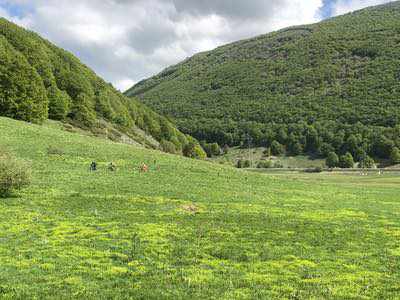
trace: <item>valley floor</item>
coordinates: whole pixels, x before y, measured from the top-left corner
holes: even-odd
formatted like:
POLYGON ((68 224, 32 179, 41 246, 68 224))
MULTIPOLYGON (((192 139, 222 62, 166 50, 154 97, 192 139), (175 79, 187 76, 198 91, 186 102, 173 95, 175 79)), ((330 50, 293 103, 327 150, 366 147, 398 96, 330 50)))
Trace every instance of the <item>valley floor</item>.
POLYGON ((62 131, 55 126, 42 127, 0 117, 0 144, 20 158, 30 161, 33 171, 33 184, 9 199, 0 199, 0 298, 11 299, 45 298, 150 299, 400 299, 400 176, 395 173, 365 176, 336 174, 264 174, 248 172, 221 165, 184 158, 62 131), (139 173, 138 166, 144 162, 150 166, 149 173, 139 173), (89 165, 95 159, 99 166, 98 172, 89 172, 89 165), (112 160, 117 166, 117 172, 107 171, 106 167, 112 160), (48 147, 61 149, 62 155, 48 154, 48 147))

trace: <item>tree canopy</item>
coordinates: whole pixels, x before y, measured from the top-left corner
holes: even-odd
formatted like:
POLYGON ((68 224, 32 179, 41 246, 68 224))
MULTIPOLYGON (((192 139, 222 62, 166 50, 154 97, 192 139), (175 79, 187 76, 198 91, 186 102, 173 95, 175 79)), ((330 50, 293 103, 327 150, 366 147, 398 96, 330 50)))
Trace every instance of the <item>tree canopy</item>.
MULTIPOLYGON (((0 115, 31 122, 40 123, 49 118, 69 122, 76 126, 96 132, 105 122, 137 141, 147 146, 158 147, 143 140, 143 136, 148 136, 159 142, 159 149, 182 154, 182 150, 188 143, 188 137, 177 129, 170 121, 156 113, 135 99, 129 99, 100 78, 91 70, 70 53, 53 45, 33 32, 21 28, 5 19, 0 18, 0 115)), ((191 139, 198 146, 197 140, 191 139)))
POLYGON ((358 161, 367 154, 372 157, 388 159, 394 146, 400 147, 399 133, 400 111, 400 1, 367 9, 312 25, 292 27, 268 34, 226 45, 211 51, 198 54, 177 65, 170 67, 150 79, 142 81, 125 93, 130 96, 139 96, 142 101, 157 111, 175 120, 182 131, 208 143, 233 146, 246 145, 249 135, 254 146, 276 147, 278 143, 284 146, 288 154, 312 153, 325 157, 332 151, 342 156, 348 152, 358 161))

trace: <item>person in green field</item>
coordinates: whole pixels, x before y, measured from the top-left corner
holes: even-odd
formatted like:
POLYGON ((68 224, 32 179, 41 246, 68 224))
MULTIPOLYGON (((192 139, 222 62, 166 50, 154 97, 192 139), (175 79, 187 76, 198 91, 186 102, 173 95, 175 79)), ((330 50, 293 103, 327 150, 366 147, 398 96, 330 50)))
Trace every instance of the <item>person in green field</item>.
POLYGON ((97 163, 94 161, 93 161, 90 166, 90 171, 97 171, 97 163))
POLYGON ((116 166, 113 162, 109 162, 111 163, 108 165, 108 170, 113 172, 116 171, 116 166))

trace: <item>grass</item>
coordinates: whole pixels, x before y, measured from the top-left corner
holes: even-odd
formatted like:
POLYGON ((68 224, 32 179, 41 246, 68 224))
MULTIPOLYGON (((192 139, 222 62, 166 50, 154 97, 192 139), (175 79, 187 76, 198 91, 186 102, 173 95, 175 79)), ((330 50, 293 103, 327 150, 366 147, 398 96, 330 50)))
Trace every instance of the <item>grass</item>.
POLYGON ((145 299, 400 299, 400 177, 395 175, 371 176, 312 174, 275 175, 252 173, 216 164, 192 160, 60 130, 56 126, 42 127, 0 117, 0 146, 7 148, 20 158, 31 161, 33 169, 33 185, 10 198, 0 200, 0 298, 11 299, 38 298, 145 299), (88 171, 91 160, 98 161, 100 171, 93 173, 88 171), (139 173, 137 168, 143 161, 151 167, 149 173, 139 173), (62 148, 63 155, 48 155, 48 147, 62 148), (107 172, 106 167, 111 160, 119 167, 116 172, 107 172))

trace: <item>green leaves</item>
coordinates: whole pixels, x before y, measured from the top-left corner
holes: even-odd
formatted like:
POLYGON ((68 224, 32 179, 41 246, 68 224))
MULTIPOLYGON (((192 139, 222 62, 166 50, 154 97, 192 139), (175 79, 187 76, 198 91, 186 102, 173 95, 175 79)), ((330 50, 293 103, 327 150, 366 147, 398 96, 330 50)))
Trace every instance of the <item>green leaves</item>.
POLYGON ((294 155, 311 153, 325 156, 332 151, 342 155, 348 151, 359 161, 361 149, 371 156, 389 159, 389 152, 380 145, 374 146, 374 132, 390 140, 400 148, 400 142, 393 129, 400 121, 400 92, 399 85, 400 63, 400 52, 398 30, 400 26, 400 6, 397 2, 392 6, 379 7, 332 19, 314 25, 294 27, 227 45, 214 50, 196 55, 158 75, 141 82, 128 91, 127 95, 139 96, 142 101, 158 112, 173 117, 181 130, 209 143, 216 142, 220 145, 240 146, 247 143, 249 134, 255 146, 269 147, 275 139, 294 155), (348 140, 351 135, 357 135, 356 146, 353 139, 348 140), (293 133, 297 139, 284 138, 293 133), (270 131, 279 136, 271 138, 270 131), (341 131, 345 136, 335 137, 341 131), (170 74, 171 69, 176 73, 170 74))
MULTIPOLYGON (((76 126, 89 130, 96 134, 100 133, 110 137, 109 131, 115 132, 116 127, 120 133, 119 138, 124 134, 144 145, 164 149, 158 145, 162 141, 175 144, 178 153, 188 143, 185 137, 171 122, 150 110, 136 100, 129 99, 113 88, 111 84, 107 84, 75 57, 69 53, 56 47, 32 32, 27 31, 3 19, 0 19, 0 115, 26 121, 40 123, 48 118, 72 123, 76 126), (110 130, 104 129, 104 127, 113 128, 110 130)), ((195 156, 201 156, 201 152, 198 148, 195 156)), ((110 134, 113 138, 118 135, 110 134)))

